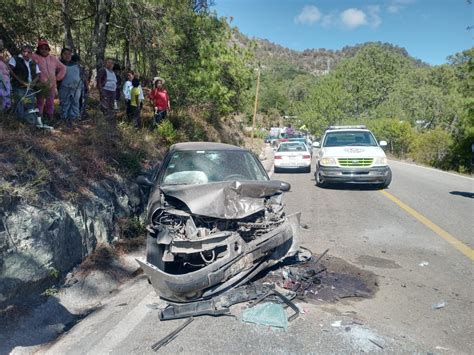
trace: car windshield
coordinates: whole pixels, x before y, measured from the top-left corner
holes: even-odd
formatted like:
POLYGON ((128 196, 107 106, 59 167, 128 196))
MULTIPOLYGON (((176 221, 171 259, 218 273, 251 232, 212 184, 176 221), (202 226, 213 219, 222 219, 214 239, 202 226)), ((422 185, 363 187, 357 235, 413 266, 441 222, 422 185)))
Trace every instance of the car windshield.
POLYGON ((377 142, 371 133, 367 131, 343 131, 339 132, 331 132, 327 133, 323 145, 325 147, 351 146, 377 146, 377 142))
POLYGON ((161 180, 163 185, 188 185, 237 180, 260 180, 258 181, 268 180, 266 173, 251 153, 246 151, 234 150, 211 150, 189 151, 175 151, 168 162, 161 180))
POLYGON ((296 142, 292 143, 288 143, 280 144, 280 145, 277 151, 280 152, 294 152, 301 151, 306 152, 306 147, 304 143, 296 142))

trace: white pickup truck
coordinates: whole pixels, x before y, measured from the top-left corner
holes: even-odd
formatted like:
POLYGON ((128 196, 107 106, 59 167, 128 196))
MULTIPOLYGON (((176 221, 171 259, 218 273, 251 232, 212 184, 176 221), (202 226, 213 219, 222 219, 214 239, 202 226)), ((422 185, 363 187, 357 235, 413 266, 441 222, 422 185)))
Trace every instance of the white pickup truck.
POLYGON ((386 156, 381 147, 386 146, 387 142, 383 141, 377 142, 372 132, 364 126, 331 126, 325 132, 322 141, 313 143, 313 148, 319 148, 316 158, 316 162, 315 179, 318 186, 323 187, 330 183, 343 183, 376 184, 383 188, 388 187, 392 179, 392 172, 388 165, 386 156))

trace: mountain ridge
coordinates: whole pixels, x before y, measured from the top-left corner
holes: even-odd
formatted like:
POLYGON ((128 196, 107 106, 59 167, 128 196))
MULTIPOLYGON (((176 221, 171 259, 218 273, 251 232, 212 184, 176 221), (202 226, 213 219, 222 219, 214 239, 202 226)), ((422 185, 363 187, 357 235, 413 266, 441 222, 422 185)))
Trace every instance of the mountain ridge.
POLYGON ((334 69, 338 63, 342 60, 354 57, 362 48, 371 45, 375 45, 384 47, 407 58, 412 62, 414 66, 425 67, 431 65, 411 56, 405 48, 386 42, 366 42, 350 46, 346 45, 340 49, 312 48, 301 51, 291 49, 262 38, 246 36, 237 30, 234 34, 234 41, 245 47, 250 47, 254 49, 255 56, 255 60, 262 63, 271 64, 277 62, 285 62, 293 65, 300 70, 318 76, 327 74, 330 70, 334 69))

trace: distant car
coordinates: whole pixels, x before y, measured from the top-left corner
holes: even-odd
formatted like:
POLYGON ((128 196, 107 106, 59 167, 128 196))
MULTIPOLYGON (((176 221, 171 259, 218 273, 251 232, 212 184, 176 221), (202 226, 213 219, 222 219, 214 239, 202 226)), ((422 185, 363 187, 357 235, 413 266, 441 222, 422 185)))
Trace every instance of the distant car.
POLYGON ((318 186, 323 187, 331 183, 374 184, 384 188, 388 187, 392 179, 392 172, 388 165, 386 156, 381 147, 386 146, 388 142, 382 141, 378 143, 371 131, 364 126, 334 126, 325 131, 321 144, 318 142, 313 143, 313 148, 320 148, 317 153, 315 173, 315 179, 318 186))
POLYGON ((265 170, 255 155, 248 150, 227 144, 200 142, 189 142, 172 145, 163 162, 148 176, 140 176, 137 180, 140 184, 151 188, 147 209, 147 251, 146 261, 137 260, 160 297, 172 302, 188 302, 207 299, 232 287, 245 283, 261 271, 276 264, 286 257, 295 255, 297 249, 296 242, 299 229, 299 214, 286 215, 282 203, 282 195, 291 188, 287 182, 270 180, 265 170))
POLYGON ((277 139, 278 141, 278 137, 269 135, 270 136, 268 136, 264 139, 264 143, 269 143, 270 145, 274 145, 273 144, 277 139))
POLYGON ((310 150, 305 143, 301 142, 281 142, 274 154, 274 172, 279 172, 285 170, 297 170, 301 169, 305 172, 309 173, 311 170, 311 158, 312 156, 310 150))

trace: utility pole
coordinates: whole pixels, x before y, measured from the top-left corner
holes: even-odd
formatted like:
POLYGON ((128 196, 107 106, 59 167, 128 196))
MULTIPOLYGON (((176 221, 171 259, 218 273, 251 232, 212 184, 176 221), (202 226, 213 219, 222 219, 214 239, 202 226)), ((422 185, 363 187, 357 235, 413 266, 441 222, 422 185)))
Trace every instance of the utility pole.
POLYGON ((260 64, 257 69, 257 78, 256 93, 254 106, 253 119, 252 125, 251 140, 251 145, 253 149, 254 143, 254 134, 256 122, 256 115, 258 103, 259 86, 260 82, 260 64))

